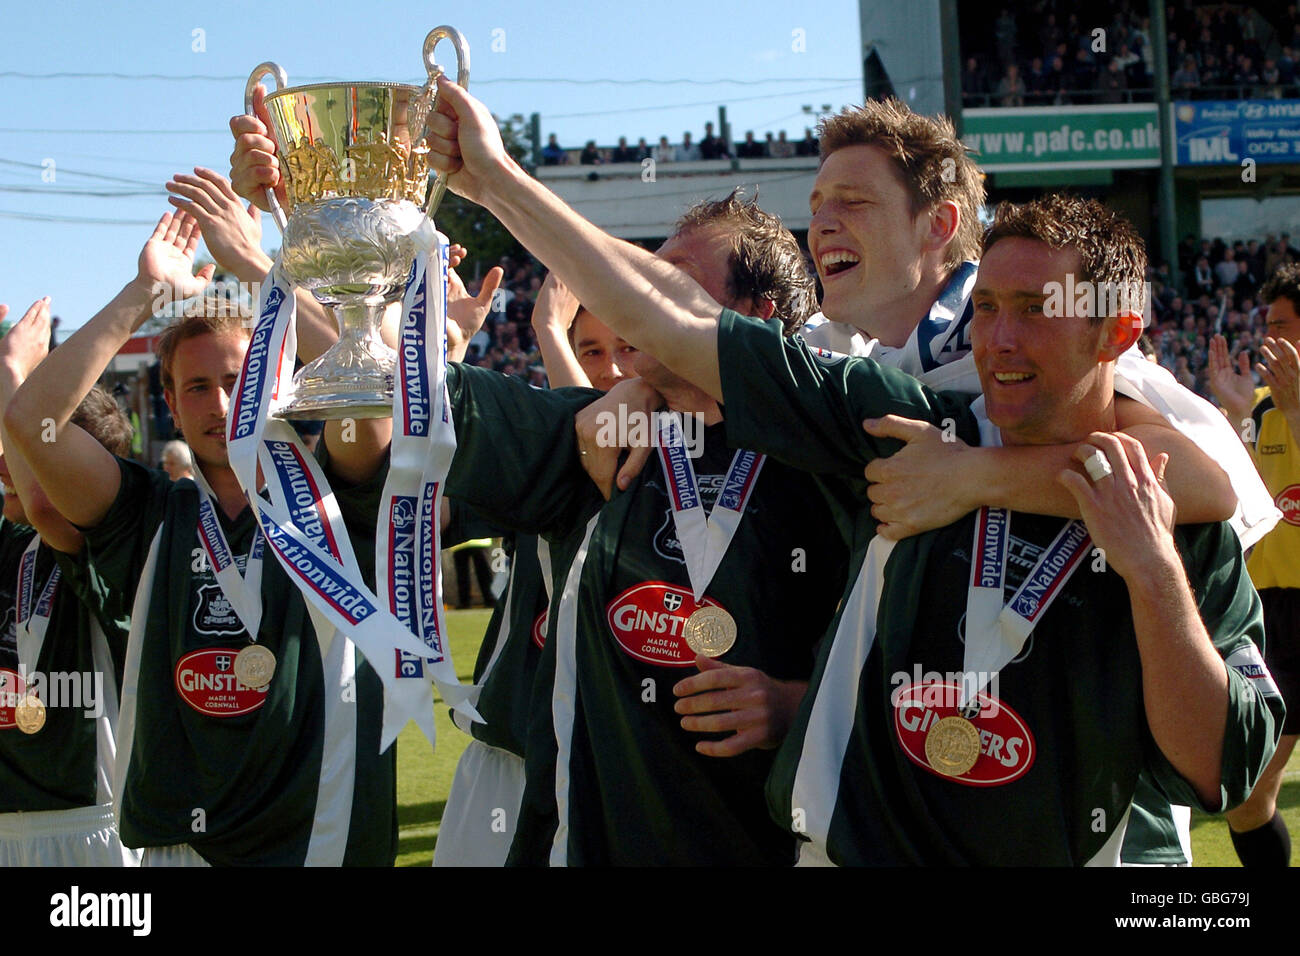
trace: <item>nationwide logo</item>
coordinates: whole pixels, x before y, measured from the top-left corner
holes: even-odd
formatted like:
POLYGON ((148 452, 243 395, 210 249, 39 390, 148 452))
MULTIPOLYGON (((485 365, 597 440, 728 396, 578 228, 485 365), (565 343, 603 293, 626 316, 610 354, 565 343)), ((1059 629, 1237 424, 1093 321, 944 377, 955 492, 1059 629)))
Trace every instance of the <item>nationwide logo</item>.
POLYGON ((232 418, 233 424, 230 435, 232 441, 249 437, 252 433, 259 412, 262 390, 267 379, 266 366, 269 359, 270 340, 274 329, 273 319, 285 297, 283 291, 278 287, 273 286, 269 293, 257 327, 250 342, 244 365, 242 386, 237 396, 237 406, 232 418))
POLYGON ((816 360, 825 365, 833 365, 843 360, 849 356, 822 347, 809 346, 809 350, 816 360))
POLYGON ((193 617, 193 626, 197 632, 206 636, 239 636, 245 633, 244 627, 219 585, 201 585, 198 591, 196 608, 193 617))
POLYGON ((931 767, 925 753, 925 741, 930 728, 941 718, 958 715, 957 705, 961 689, 959 683, 931 682, 908 684, 892 693, 895 732, 901 748, 911 761, 933 774, 963 785, 978 787, 1002 786, 1019 779, 1031 768, 1036 756, 1034 739, 1024 721, 1005 702, 980 692, 973 701, 980 709, 970 721, 979 733, 980 753, 973 767, 961 776, 953 777, 940 773, 931 767))
POLYGON ((1280 693, 1257 647, 1251 642, 1232 651, 1224 663, 1248 681, 1250 686, 1256 687, 1259 691, 1267 696, 1280 696, 1280 693))
POLYGON ((174 673, 175 688, 179 696, 193 709, 206 716, 223 718, 237 716, 257 710, 265 703, 269 686, 258 689, 249 688, 236 679, 232 667, 237 651, 229 648, 207 648, 186 654, 177 662, 174 673))
POLYGON ((1279 493, 1275 500, 1275 505, 1282 512, 1283 521, 1292 526, 1300 526, 1300 484, 1293 484, 1279 493))
POLYGON ((267 441, 266 446, 272 457, 282 490, 289 505, 291 519, 296 527, 314 544, 327 551, 338 560, 341 555, 320 492, 298 448, 291 443, 280 441, 267 441))
POLYGON ((548 609, 544 609, 536 618, 533 624, 531 632, 531 637, 534 644, 540 649, 545 649, 546 631, 548 620, 548 609))
POLYGON ((694 667, 695 653, 686 643, 682 635, 685 622, 699 606, 720 606, 717 602, 707 598, 697 604, 690 590, 663 582, 644 582, 625 591, 607 604, 607 621, 620 647, 634 659, 651 664, 674 667, 694 667))
POLYGON ((410 309, 403 322, 401 348, 401 381, 406 401, 405 434, 420 436, 427 434, 429 413, 428 400, 430 391, 425 353, 426 325, 426 279, 422 278, 416 288, 410 309))
POLYGON ((26 690, 25 684, 21 676, 13 670, 6 668, 0 668, 0 730, 9 729, 16 726, 15 709, 26 690))

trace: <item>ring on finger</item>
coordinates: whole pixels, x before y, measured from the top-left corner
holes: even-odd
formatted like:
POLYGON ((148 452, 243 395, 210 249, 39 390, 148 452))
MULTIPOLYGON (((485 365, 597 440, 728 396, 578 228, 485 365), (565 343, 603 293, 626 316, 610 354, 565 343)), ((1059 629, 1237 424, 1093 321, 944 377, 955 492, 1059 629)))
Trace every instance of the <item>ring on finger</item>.
POLYGON ((1095 483, 1113 474, 1113 470, 1108 459, 1099 449, 1083 461, 1083 465, 1091 480, 1095 483))

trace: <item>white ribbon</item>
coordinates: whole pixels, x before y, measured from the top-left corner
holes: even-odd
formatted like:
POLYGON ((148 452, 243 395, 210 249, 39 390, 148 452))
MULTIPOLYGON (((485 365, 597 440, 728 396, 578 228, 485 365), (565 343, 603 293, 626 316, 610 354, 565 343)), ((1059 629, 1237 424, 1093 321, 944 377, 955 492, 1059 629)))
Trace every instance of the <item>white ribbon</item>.
POLYGON ((39 534, 34 536, 22 555, 19 567, 17 587, 17 625, 16 630, 19 671, 25 681, 26 675, 36 670, 52 612, 53 602, 61 577, 61 569, 55 564, 37 600, 33 603, 35 592, 35 569, 37 552, 42 542, 39 534))
MULTIPOLYGON (((377 581, 382 600, 365 585, 336 502, 324 474, 291 427, 268 417, 272 407, 288 402, 296 347, 293 293, 277 262, 264 285, 259 317, 232 400, 228 420, 228 449, 232 469, 249 499, 270 548, 307 599, 324 656, 328 654, 335 629, 361 649, 384 684, 385 702, 381 750, 387 749, 408 720, 415 720, 432 744, 434 739, 430 680, 435 681, 449 705, 480 721, 471 701, 472 689, 459 686, 445 643, 415 631, 389 610, 395 587, 390 577, 397 566, 386 551, 395 534, 385 533, 394 514, 394 470, 399 484, 409 483, 410 457, 405 441, 384 490, 377 581), (401 682, 393 662, 406 658, 429 663, 401 682), (258 461, 266 474, 269 500, 254 493, 258 461)), ((433 478, 433 500, 415 511, 416 538, 432 542, 430 569, 438 560, 438 492, 442 479, 434 469, 421 467, 421 479, 433 478)), ((434 340, 442 343, 445 293, 435 301, 434 340)), ((413 270, 402 322, 406 327, 421 269, 413 270)), ((442 608, 436 584, 423 589, 417 575, 416 594, 442 608)), ((424 447, 425 458, 436 463, 450 460, 451 451, 424 447)), ((440 246, 432 255, 439 264, 445 260, 445 238, 440 237, 440 246)), ((439 387, 436 414, 445 415, 445 397, 439 387)), ((436 635, 445 633, 439 614, 435 613, 436 635)), ((399 454, 395 435, 394 456, 399 454)))
POLYGON ((669 489, 674 522, 696 603, 701 601, 743 518, 746 504, 753 491, 766 456, 751 451, 739 450, 733 457, 711 513, 706 515, 696 476, 684 442, 679 418, 676 412, 662 412, 659 416, 659 454, 669 489))
POLYGON ((1003 591, 1009 540, 1010 513, 1004 509, 983 507, 977 517, 974 535, 971 579, 968 589, 965 625, 964 673, 958 707, 962 710, 1003 667, 1018 655, 1039 620, 1064 589, 1066 583, 1080 565, 1090 539, 1085 525, 1079 520, 1069 521, 1046 547, 1009 602, 1003 607, 1003 591))
POLYGON ((260 590, 263 566, 263 535, 256 530, 245 563, 245 572, 241 575, 226 537, 220 523, 216 500, 200 468, 194 467, 193 478, 200 492, 198 538, 219 585, 253 643, 258 640, 262 607, 260 590))

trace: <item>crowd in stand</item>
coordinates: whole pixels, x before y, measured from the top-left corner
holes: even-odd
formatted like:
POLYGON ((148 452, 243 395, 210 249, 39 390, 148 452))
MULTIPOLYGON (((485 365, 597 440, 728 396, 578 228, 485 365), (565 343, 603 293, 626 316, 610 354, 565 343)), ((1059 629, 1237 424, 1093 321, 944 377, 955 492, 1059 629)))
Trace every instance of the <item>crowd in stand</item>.
MULTIPOLYGON (((962 5, 963 68, 961 81, 965 107, 1120 103, 1153 98, 1154 52, 1146 3, 1121 0, 1091 5, 1084 13, 1059 0, 1038 0, 1003 8, 992 18, 981 4, 962 5)), ((1295 3, 1283 11, 1239 5, 1193 5, 1187 1, 1167 6, 1168 60, 1172 95, 1179 99, 1282 98, 1300 96, 1296 62, 1300 55, 1300 21, 1295 3)))
POLYGON ((1268 236, 1265 240, 1233 241, 1185 238, 1179 248, 1179 271, 1183 281, 1181 294, 1164 263, 1150 274, 1154 317, 1150 332, 1158 362, 1170 370, 1185 387, 1208 399, 1212 399, 1208 383, 1209 341, 1217 332, 1226 338, 1233 361, 1243 349, 1250 355, 1252 369, 1259 358, 1263 338, 1268 334, 1265 319, 1268 307, 1259 300, 1259 289, 1281 266, 1300 260, 1300 252, 1291 246, 1288 234, 1282 233, 1280 237, 1268 236))
MULTIPOLYGON (((811 128, 806 128, 804 138, 796 142, 788 139, 786 131, 782 130, 775 135, 769 131, 763 140, 756 139, 753 131, 747 131, 743 140, 733 143, 715 134, 713 122, 706 122, 704 137, 697 142, 690 131, 684 132, 681 143, 670 143, 667 136, 662 136, 652 147, 643 136, 634 146, 628 144, 626 137, 621 137, 614 148, 599 148, 593 139, 588 141, 575 160, 581 165, 636 163, 651 157, 657 164, 673 162, 726 159, 787 158, 798 156, 818 156, 819 144, 811 128)), ((551 134, 541 152, 543 166, 567 165, 574 160, 570 152, 560 145, 555 134, 551 134)))

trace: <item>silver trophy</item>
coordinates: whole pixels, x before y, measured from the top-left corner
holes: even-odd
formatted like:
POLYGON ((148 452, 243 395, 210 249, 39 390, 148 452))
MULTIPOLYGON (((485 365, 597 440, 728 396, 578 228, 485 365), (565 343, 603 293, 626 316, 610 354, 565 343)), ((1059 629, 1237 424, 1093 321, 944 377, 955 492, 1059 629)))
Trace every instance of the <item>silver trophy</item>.
POLYGON ((263 76, 272 75, 277 88, 266 100, 287 200, 287 217, 272 189, 266 190, 273 217, 282 234, 281 262, 286 278, 335 311, 340 329, 339 342, 295 374, 292 400, 272 413, 277 418, 306 420, 391 417, 396 353, 381 340, 379 329, 386 306, 402 297, 413 261, 433 248, 436 233, 431 218, 446 189, 446 175, 430 176, 425 124, 436 103, 436 80, 444 73, 433 57, 438 41, 451 39, 457 58, 457 83, 466 88, 469 76, 469 52, 463 36, 453 28, 441 25, 427 35, 422 52, 428 79, 424 87, 384 82, 315 84, 288 88, 285 70, 273 62, 261 63, 251 74, 245 91, 245 113, 253 113, 253 93, 263 76))

